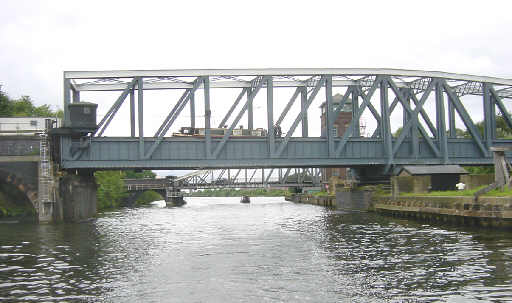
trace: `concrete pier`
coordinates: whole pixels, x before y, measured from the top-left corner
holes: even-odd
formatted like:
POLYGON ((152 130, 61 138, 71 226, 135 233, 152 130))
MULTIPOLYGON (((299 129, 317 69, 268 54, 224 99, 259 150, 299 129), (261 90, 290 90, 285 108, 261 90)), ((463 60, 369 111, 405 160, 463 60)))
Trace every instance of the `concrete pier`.
POLYGON ((56 221, 75 222, 86 220, 95 216, 97 209, 97 204, 96 191, 97 187, 93 175, 67 175, 60 178, 59 183, 57 202, 56 209, 56 213, 54 217, 56 221))

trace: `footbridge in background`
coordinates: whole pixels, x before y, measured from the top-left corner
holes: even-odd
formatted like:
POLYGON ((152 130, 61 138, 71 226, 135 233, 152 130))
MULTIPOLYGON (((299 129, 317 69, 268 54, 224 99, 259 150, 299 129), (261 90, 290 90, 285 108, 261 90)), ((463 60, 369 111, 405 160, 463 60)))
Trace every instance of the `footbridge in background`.
POLYGON ((415 70, 330 68, 326 69, 149 70, 105 71, 64 71, 64 127, 53 133, 55 160, 66 170, 133 169, 199 169, 305 167, 382 167, 386 173, 395 165, 436 164, 489 165, 493 163, 491 147, 512 144, 512 139, 500 137, 495 118, 501 115, 508 130, 512 129, 512 118, 509 113, 512 94, 512 80, 493 77, 415 70), (86 116, 92 112, 89 107, 84 107, 82 112, 74 110, 84 103, 79 101, 91 91, 96 97, 102 92, 119 92, 108 107, 101 99, 85 98, 100 103, 101 121, 88 124, 86 116), (318 98, 325 104, 321 135, 311 136, 310 119, 321 120, 311 113, 312 103, 318 98), (148 117, 143 113, 155 107, 168 112, 155 132, 148 135, 148 117), (123 133, 107 136, 109 124, 121 114, 125 113, 123 133), (176 99, 162 99, 149 104, 152 90, 172 91, 176 99), (341 110, 351 112, 352 121, 345 126, 336 125, 336 118, 341 110), (361 133, 361 119, 366 115, 376 127, 366 134, 361 133), (257 107, 265 108, 265 115, 255 119, 254 112, 257 107), (482 113, 483 132, 477 125, 476 113, 482 113), (217 125, 213 125, 212 117, 223 117, 217 125), (339 102, 333 102, 333 94, 341 95, 339 102), (392 133, 392 126, 401 129, 400 134, 392 133), (184 126, 189 130, 176 133, 177 129, 184 126), (185 125, 176 125, 177 121, 186 121, 185 125), (464 130, 464 135, 458 134, 458 129, 464 130), (239 130, 241 124, 247 126, 239 130))
POLYGON ((170 176, 165 178, 145 179, 124 179, 125 186, 128 191, 158 190, 163 191, 167 188, 184 189, 194 190, 199 189, 242 188, 290 188, 321 187, 321 174, 320 169, 289 169, 271 169, 267 170, 263 169, 243 169, 201 170, 179 177, 170 176))

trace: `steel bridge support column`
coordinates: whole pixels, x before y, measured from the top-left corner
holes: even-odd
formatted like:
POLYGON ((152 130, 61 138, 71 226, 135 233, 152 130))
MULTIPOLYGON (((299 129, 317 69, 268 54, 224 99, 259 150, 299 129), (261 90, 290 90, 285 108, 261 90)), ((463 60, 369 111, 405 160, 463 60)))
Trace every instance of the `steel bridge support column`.
POLYGON ((360 121, 358 116, 357 118, 357 113, 359 109, 359 97, 357 88, 354 86, 352 86, 352 120, 357 119, 354 126, 353 133, 353 137, 359 137, 361 136, 360 131, 360 121))
POLYGON ((457 136, 456 132, 455 115, 455 108, 449 95, 448 96, 448 110, 449 130, 449 138, 456 138, 457 136))
POLYGON ((333 117, 332 91, 332 76, 328 74, 325 78, 325 83, 326 105, 326 133, 328 148, 328 154, 330 158, 334 157, 335 153, 334 148, 334 143, 332 123, 336 117, 333 117))
POLYGON ((253 99, 254 101, 253 91, 252 89, 248 89, 247 91, 248 105, 247 111, 248 117, 248 128, 251 132, 253 129, 253 99))
POLYGON ((193 130, 195 127, 195 91, 192 91, 190 94, 190 100, 189 98, 190 105, 189 103, 190 109, 190 126, 193 130))
POLYGON ((130 90, 130 96, 129 94, 130 102, 130 123, 131 137, 135 137, 135 97, 134 90, 133 86, 130 90))
POLYGON ((386 157, 386 170, 389 169, 393 161, 393 150, 391 134, 390 123, 389 111, 388 90, 388 83, 386 80, 382 80, 380 84, 380 92, 381 114, 381 136, 383 141, 384 149, 386 157))
POLYGON ((139 159, 144 159, 144 141, 143 120, 143 81, 142 77, 138 77, 137 83, 138 85, 138 123, 139 145, 139 159))
POLYGON ((271 76, 266 79, 267 83, 267 115, 268 137, 268 149, 270 158, 273 158, 275 154, 275 134, 274 129, 273 106, 273 80, 271 76))
POLYGON ((491 98, 490 87, 489 83, 483 83, 483 94, 484 116, 484 137, 486 142, 486 146, 489 150, 491 146, 492 147, 494 139, 496 138, 496 119, 495 106, 493 98, 491 98))
POLYGON ((80 91, 73 89, 72 90, 73 95, 72 98, 73 96, 72 102, 75 103, 80 102, 80 91))
POLYGON ((446 132, 446 118, 444 100, 444 92, 443 87, 441 82, 436 80, 436 113, 437 135, 439 142, 441 155, 443 158, 443 163, 447 164, 449 162, 448 155, 448 148, 446 132))
POLYGON ((206 151, 205 149, 207 159, 211 159, 212 157, 211 146, 211 121, 210 98, 210 88, 209 77, 207 76, 203 78, 204 90, 205 115, 205 145, 206 151))
POLYGON ((307 105, 307 89, 306 87, 302 87, 300 88, 301 100, 302 122, 301 121, 302 126, 302 137, 308 137, 308 124, 307 105))

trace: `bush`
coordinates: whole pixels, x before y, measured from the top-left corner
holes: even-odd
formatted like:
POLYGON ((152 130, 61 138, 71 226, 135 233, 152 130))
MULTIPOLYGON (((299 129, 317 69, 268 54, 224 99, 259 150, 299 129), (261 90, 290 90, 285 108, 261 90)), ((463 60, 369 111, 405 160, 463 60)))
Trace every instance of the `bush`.
POLYGON ((146 191, 145 191, 136 199, 135 204, 138 205, 145 205, 155 201, 163 200, 163 197, 158 193, 154 191, 150 190, 146 191))

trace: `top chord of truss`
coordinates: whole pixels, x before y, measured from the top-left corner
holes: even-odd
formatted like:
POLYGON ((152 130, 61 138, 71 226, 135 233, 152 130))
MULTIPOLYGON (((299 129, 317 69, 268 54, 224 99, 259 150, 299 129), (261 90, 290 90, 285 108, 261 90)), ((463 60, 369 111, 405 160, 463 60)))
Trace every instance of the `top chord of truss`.
POLYGON ((190 69, 168 70, 123 70, 101 71, 64 71, 64 79, 70 80, 72 88, 77 91, 113 91, 124 90, 132 78, 142 77, 144 90, 167 89, 187 89, 193 87, 194 78, 209 76, 211 88, 238 88, 251 87, 251 82, 255 77, 272 75, 275 87, 293 87, 304 86, 308 87, 314 84, 314 79, 323 75, 333 75, 333 87, 342 87, 352 85, 371 86, 376 75, 385 75, 391 77, 399 86, 414 88, 419 82, 433 78, 444 78, 454 87, 459 86, 464 94, 481 94, 480 85, 473 83, 488 83, 496 85, 498 91, 503 91, 502 97, 509 97, 512 89, 512 79, 432 71, 393 69, 351 68, 272 68, 268 69, 190 69))

